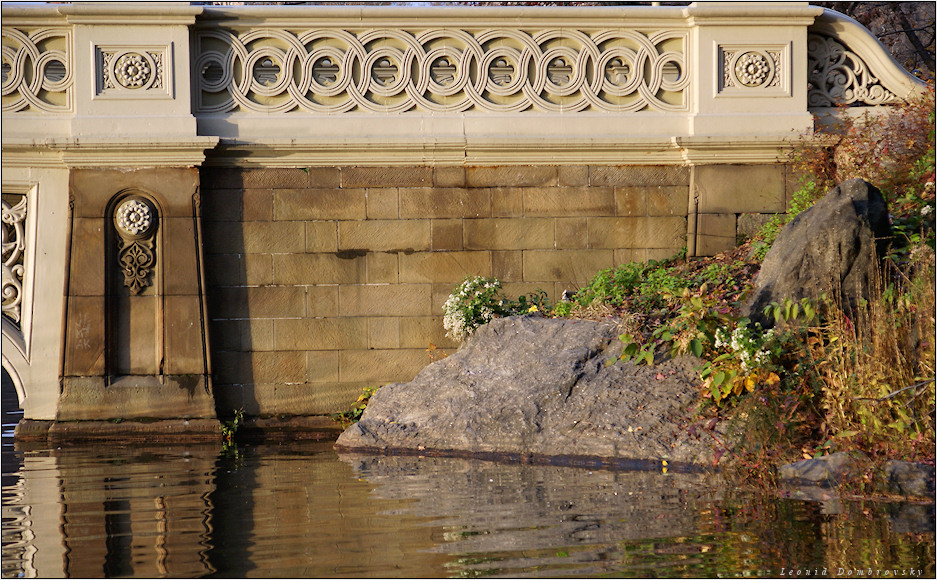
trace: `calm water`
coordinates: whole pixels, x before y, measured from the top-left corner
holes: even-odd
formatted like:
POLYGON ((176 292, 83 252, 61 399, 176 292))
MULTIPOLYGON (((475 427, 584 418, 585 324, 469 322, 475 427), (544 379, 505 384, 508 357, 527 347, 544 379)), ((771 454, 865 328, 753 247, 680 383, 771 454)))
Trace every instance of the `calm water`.
POLYGON ((14 451, 5 436, 3 467, 2 577, 201 577, 336 577, 613 576, 644 577, 771 576, 791 567, 837 575, 839 568, 919 570, 924 577, 935 576, 934 505, 893 504, 765 498, 709 489, 701 475, 669 472, 614 472, 550 466, 513 465, 445 458, 337 456, 328 442, 246 447, 225 454, 217 446, 130 448, 113 446, 14 451))

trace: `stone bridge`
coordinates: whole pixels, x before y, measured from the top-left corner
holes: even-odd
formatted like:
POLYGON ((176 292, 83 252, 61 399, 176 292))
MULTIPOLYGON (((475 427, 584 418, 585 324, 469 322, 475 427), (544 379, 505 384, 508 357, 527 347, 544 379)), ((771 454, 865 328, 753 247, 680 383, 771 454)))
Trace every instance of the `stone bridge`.
POLYGON ((255 415, 321 415, 345 409, 364 386, 409 379, 428 362, 427 347, 455 348, 443 331, 441 306, 454 286, 468 275, 498 276, 510 296, 544 289, 551 300, 585 283, 600 269, 630 261, 665 258, 686 247, 692 257, 727 249, 771 215, 785 210, 795 181, 785 161, 793 143, 813 132, 815 116, 849 114, 908 98, 923 90, 861 25, 833 12, 794 2, 583 8, 288 6, 192 6, 175 3, 4 4, 2 8, 3 368, 13 382, 26 419, 49 421, 151 418, 212 418, 238 408, 255 415))

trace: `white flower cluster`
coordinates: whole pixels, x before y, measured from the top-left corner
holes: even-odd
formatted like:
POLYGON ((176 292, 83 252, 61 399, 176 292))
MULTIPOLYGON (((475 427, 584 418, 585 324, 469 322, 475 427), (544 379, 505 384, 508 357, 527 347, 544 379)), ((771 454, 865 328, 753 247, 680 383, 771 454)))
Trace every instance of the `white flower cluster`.
POLYGON ((444 327, 447 331, 447 336, 462 341, 478 327, 492 320, 496 316, 495 306, 501 306, 503 301, 496 299, 496 295, 501 289, 500 281, 496 279, 489 279, 482 277, 475 277, 466 279, 449 297, 444 305, 444 327))
POLYGON ((757 366, 765 365, 770 359, 770 352, 763 346, 769 343, 774 334, 773 328, 761 335, 760 340, 756 340, 754 333, 746 326, 740 325, 730 334, 723 328, 717 329, 715 335, 715 349, 728 348, 733 352, 738 354, 742 370, 748 371, 753 362, 757 366))

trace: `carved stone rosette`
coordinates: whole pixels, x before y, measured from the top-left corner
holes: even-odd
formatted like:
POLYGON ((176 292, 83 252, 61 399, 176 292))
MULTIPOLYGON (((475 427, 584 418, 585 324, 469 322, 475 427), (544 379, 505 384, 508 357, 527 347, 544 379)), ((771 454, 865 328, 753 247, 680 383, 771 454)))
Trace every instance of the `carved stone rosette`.
POLYGON ((156 261, 156 256, 154 240, 157 222, 157 211, 150 201, 138 196, 131 196, 120 202, 114 212, 114 223, 118 238, 118 262, 124 278, 124 285, 128 287, 133 295, 139 294, 145 287, 150 285, 150 274, 156 261))

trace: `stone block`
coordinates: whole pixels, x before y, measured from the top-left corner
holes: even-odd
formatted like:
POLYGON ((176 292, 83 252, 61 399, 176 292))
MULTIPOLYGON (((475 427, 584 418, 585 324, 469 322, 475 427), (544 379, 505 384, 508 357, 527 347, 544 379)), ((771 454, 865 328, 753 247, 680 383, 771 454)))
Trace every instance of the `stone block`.
POLYGON ((239 320, 240 346, 240 350, 245 351, 272 351, 274 346, 273 337, 273 319, 251 319, 249 320, 239 320))
POLYGON ((460 166, 437 166, 433 168, 433 185, 436 187, 464 187, 466 183, 465 172, 465 168, 460 166))
POLYGON ((167 295, 198 295, 200 286, 200 277, 196 244, 195 227, 194 218, 167 218, 162 220, 160 224, 162 231, 162 251, 157 253, 157 260, 162 260, 162 270, 163 292, 167 295))
POLYGON ((339 316, 411 316, 431 314, 432 294, 432 287, 427 284, 381 284, 377 285, 343 285, 339 287, 339 316))
POLYGON ((430 220, 413 220, 381 220, 343 221, 338 223, 338 244, 341 251, 354 250, 392 252, 429 250, 431 246, 431 225, 430 220))
POLYGON ((434 219, 431 224, 432 234, 432 250, 463 250, 463 220, 459 219, 434 219))
POLYGON ((495 218, 491 219, 472 219, 464 220, 464 243, 466 250, 504 250, 545 249, 554 247, 554 220, 550 218, 495 218))
POLYGON ((652 216, 686 216, 687 214, 689 199, 689 188, 685 186, 659 186, 659 187, 647 187, 647 215, 652 216))
POLYGON ((246 254, 242 256, 245 272, 245 283, 249 285, 267 285, 272 284, 273 278, 273 256, 270 254, 246 254))
POLYGON ((305 251, 314 253, 321 252, 338 252, 338 243, 337 222, 333 221, 308 221, 304 223, 305 231, 305 251))
POLYGON ((680 166, 589 166, 590 186, 609 186, 613 187, 634 186, 666 186, 677 185, 688 186, 690 178, 689 168, 680 166))
POLYGON ((333 317, 338 316, 338 300, 339 298, 337 285, 318 285, 306 287, 306 317, 333 317))
POLYGON ((401 283, 434 283, 439 282, 456 283, 461 282, 466 276, 490 276, 491 262, 490 251, 453 251, 451 252, 419 252, 411 254, 402 254, 398 255, 399 271, 399 279, 401 283))
POLYGON ((486 189, 440 188, 401 188, 398 193, 399 197, 399 214, 401 219, 428 218, 464 218, 489 217, 491 213, 491 198, 490 191, 486 189))
POLYGON ((103 375, 105 371, 105 349, 106 345, 105 324, 105 296, 70 296, 68 300, 68 308, 66 325, 65 365, 64 372, 65 376, 88 376, 103 375))
POLYGON ((623 248, 623 249, 614 249, 614 265, 616 266, 633 262, 645 262, 647 259, 647 251, 643 248, 623 248))
POLYGON ((273 190, 269 189, 246 189, 242 191, 241 200, 241 219, 244 221, 271 221, 273 218, 273 190))
MULTIPOLYGON (((457 348, 460 343, 446 335, 446 331, 443 325, 443 316, 421 316, 399 318, 399 348, 429 348, 431 344, 439 348, 457 348)), ((427 363, 430 360, 427 353, 427 363)))
POLYGON ((205 256, 205 262, 206 282, 209 287, 243 285, 245 282, 245 268, 243 262, 244 255, 240 254, 214 254, 205 256))
POLYGON ((558 184, 558 170, 556 166, 484 166, 480 167, 466 167, 466 184, 470 187, 531 187, 554 186, 558 184))
POLYGON ((641 217, 646 216, 648 212, 647 199, 647 187, 639 186, 631 187, 619 187, 615 188, 614 192, 616 211, 616 215, 624 217, 641 217))
POLYGON ((245 321, 228 319, 216 320, 212 319, 209 323, 210 334, 211 338, 211 348, 215 351, 237 351, 241 350, 241 324, 245 321))
POLYGON ((295 284, 306 285, 329 284, 353 284, 366 282, 366 253, 348 255, 340 253, 334 254, 319 253, 313 254, 279 254, 273 256, 273 279, 275 284, 295 284))
POLYGON ((511 187, 490 188, 491 204, 491 217, 522 217, 524 214, 524 189, 511 187))
POLYGON ((555 218, 555 245, 556 249, 584 249, 588 247, 588 239, 587 218, 583 217, 572 217, 570 218, 555 218))
POLYGON ((389 382, 403 382, 411 380, 424 367, 431 362, 424 349, 387 349, 383 350, 347 350, 339 352, 339 371, 342 382, 358 382, 374 384, 385 384, 389 382))
POLYGON ((751 213, 738 215, 737 222, 737 236, 741 238, 750 238, 759 232, 765 224, 775 217, 775 214, 751 213))
POLYGON ((295 317, 303 316, 305 309, 305 296, 303 287, 285 286, 268 286, 264 287, 231 287, 215 288, 209 299, 213 305, 212 312, 214 318, 241 318, 245 319, 295 317))
POLYGON ((261 414, 261 407, 255 393, 255 385, 248 385, 236 384, 234 385, 223 385, 219 390, 216 386, 216 392, 219 391, 223 394, 215 396, 219 399, 217 403, 219 409, 239 409, 248 415, 256 416, 261 414))
POLYGON ((589 281, 595 273, 602 269, 612 267, 613 257, 613 250, 595 249, 589 250, 524 250, 523 255, 524 281, 535 282, 552 282, 556 281, 583 285, 589 281))
POLYGON ((297 350, 301 351, 320 350, 367 349, 367 318, 302 318, 300 319, 280 319, 274 320, 274 350, 297 350))
POLYGON ((546 293, 548 303, 554 303, 555 294, 552 282, 546 281, 544 282, 510 282, 502 284, 502 293, 511 300, 515 300, 522 296, 529 300, 531 295, 539 297, 541 290, 546 293))
POLYGON ((647 261, 653 260, 660 261, 672 258, 674 256, 681 251, 684 246, 679 247, 661 248, 648 248, 645 252, 645 256, 644 260, 647 261))
POLYGON ((164 297, 164 315, 163 313, 165 344, 165 374, 204 374, 206 370, 204 355, 204 341, 202 321, 202 303, 199 295, 182 296, 170 295, 164 297))
MULTIPOLYGON (((243 222, 242 225, 240 244, 243 248, 243 253, 302 253, 305 249, 305 231, 303 225, 286 222, 243 222)), ((228 240, 235 252, 224 252, 226 253, 237 253, 238 239, 228 240)))
POLYGON ((242 217, 242 202, 243 190, 237 189, 213 189, 207 188, 202 190, 202 217, 204 222, 233 221, 241 221, 242 217))
POLYGON ((589 167, 584 165, 563 165, 558 167, 558 185, 563 186, 585 186, 589 185, 589 167))
MULTIPOLYGON (((166 330, 157 326, 157 314, 160 304, 157 296, 153 295, 124 296, 114 304, 108 304, 113 316, 113 327, 109 334, 113 350, 108 352, 108 366, 114 367, 109 370, 119 375, 153 375, 158 372, 160 363, 158 352, 157 337, 166 330)), ((164 311, 163 315, 169 314, 164 311)))
POLYGON ((239 189, 243 188, 243 179, 242 174, 244 170, 239 168, 219 167, 203 167, 199 167, 199 177, 202 190, 227 189, 239 189))
POLYGON ((324 382, 315 384, 297 385, 277 385, 275 399, 271 400, 271 414, 286 415, 326 415, 347 410, 361 392, 364 386, 374 386, 357 383, 339 383, 324 382))
POLYGON ((537 189, 529 189, 524 192, 524 215, 528 217, 560 217, 583 216, 615 216, 615 205, 613 189, 604 187, 569 187, 567 188, 537 189))
POLYGON ((307 187, 308 181, 308 173, 302 169, 296 168, 252 168, 241 170, 241 186, 245 189, 258 189, 263 188, 282 189, 307 187))
POLYGON ((306 380, 310 383, 335 382, 339 381, 339 356, 338 351, 310 351, 306 353, 306 380))
POLYGON ((430 186, 433 182, 433 168, 428 166, 404 166, 398 167, 346 167, 342 169, 342 188, 371 187, 413 187, 430 186))
POLYGON ((368 319, 368 347, 371 349, 392 349, 399 348, 400 344, 400 318, 396 317, 376 317, 368 319))
POLYGON ((443 313, 444 305, 452 292, 458 284, 456 283, 445 282, 432 284, 432 314, 438 314, 443 313))
POLYGON ((696 256, 711 256, 732 249, 736 244, 736 214, 698 214, 697 221, 696 256))
POLYGON ((620 218, 588 218, 588 231, 589 247, 594 248, 606 248, 610 249, 631 248, 666 248, 682 246, 686 233, 686 219, 682 217, 647 217, 641 218, 624 217, 620 218))
POLYGON ((396 253, 375 252, 367 253, 366 260, 366 264, 367 272, 366 277, 367 283, 371 284, 388 283, 392 284, 398 282, 398 259, 396 253))
POLYGON ((304 383, 307 375, 306 366, 306 352, 281 350, 280 351, 258 352, 247 353, 246 361, 249 366, 243 370, 245 376, 249 376, 254 384, 263 384, 304 383))
POLYGON ((365 219, 367 214, 366 205, 366 189, 286 189, 275 191, 273 201, 273 220, 351 220, 365 219))
POLYGON ((519 281, 523 279, 523 266, 522 251, 491 251, 491 276, 497 278, 503 282, 512 281, 519 281))
POLYGON ((68 283, 68 293, 73 296, 103 296, 105 292, 105 272, 107 267, 112 268, 115 273, 119 273, 117 262, 106 265, 106 252, 104 227, 105 223, 104 219, 81 218, 74 218, 72 231, 70 272, 68 283))
POLYGON ((703 165, 694 168, 694 188, 699 200, 698 212, 708 214, 749 213, 769 213, 785 211, 786 193, 786 170, 784 165, 772 164, 770 165, 703 165))
POLYGON ((399 214, 398 209, 398 192, 396 188, 372 188, 366 190, 366 211, 367 219, 397 219, 399 214))
POLYGON ((105 216, 109 204, 115 195, 126 190, 146 191, 156 199, 161 211, 161 217, 181 217, 193 215, 193 195, 198 191, 198 170, 194 168, 151 168, 134 170, 114 169, 72 169, 69 174, 70 190, 74 198, 74 217, 91 218, 101 218, 105 216))
POLYGON ((337 167, 311 167, 304 169, 307 177, 307 187, 315 189, 318 188, 337 188, 341 187, 341 170, 337 167))

